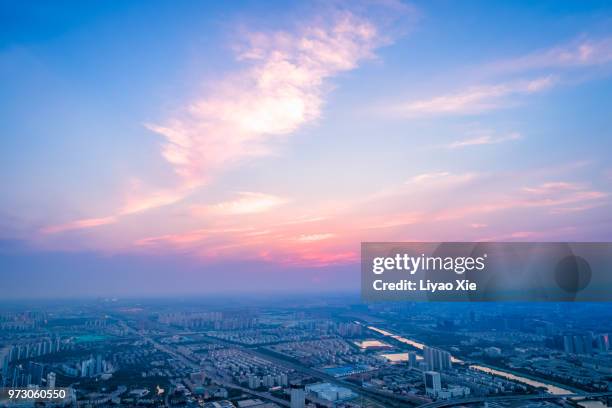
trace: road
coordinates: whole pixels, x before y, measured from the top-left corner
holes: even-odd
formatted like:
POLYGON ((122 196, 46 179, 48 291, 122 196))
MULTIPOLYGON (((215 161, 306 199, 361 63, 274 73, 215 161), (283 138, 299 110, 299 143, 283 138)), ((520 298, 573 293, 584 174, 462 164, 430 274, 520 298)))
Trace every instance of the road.
POLYGON ((215 337, 209 337, 216 342, 229 347, 233 347, 272 362, 280 366, 284 366, 307 375, 347 388, 361 395, 382 403, 388 407, 412 407, 431 401, 421 396, 402 396, 371 389, 365 388, 360 385, 343 380, 318 370, 275 356, 269 350, 259 347, 245 347, 241 345, 219 339, 215 337))
MULTIPOLYGON (((368 389, 356 384, 340 379, 328 374, 276 356, 268 350, 256 347, 246 347, 214 338, 215 342, 240 349, 251 354, 310 376, 345 387, 361 395, 390 407, 397 407, 444 408, 467 404, 500 401, 527 400, 550 400, 570 398, 595 398, 612 396, 612 392, 588 393, 549 394, 540 394, 479 397, 462 398, 431 402, 420 396, 403 396, 391 394, 376 390, 368 389)), ((127 329, 149 342, 157 349, 174 357, 195 370, 200 370, 200 366, 176 350, 166 345, 161 344, 149 337, 142 334, 125 324, 127 329)), ((248 394, 277 403, 282 406, 290 406, 288 401, 276 398, 267 393, 255 391, 227 381, 221 378, 211 377, 216 383, 226 387, 238 389, 248 394)))
MULTIPOLYGON (((269 351, 262 352, 263 349, 256 347, 249 347, 219 339, 215 337, 210 337, 210 339, 215 341, 216 343, 235 348, 272 362, 280 366, 283 366, 313 377, 350 389, 360 395, 381 403, 386 407, 411 408, 429 401, 430 400, 421 396, 401 396, 376 390, 365 388, 361 386, 338 378, 323 372, 271 355, 269 351)), ((253 390, 245 389, 252 394, 254 394, 253 390)), ((269 397, 263 397, 271 400, 275 401, 269 397)), ((230 386, 241 389, 235 385, 230 386)), ((286 404, 286 401, 279 400, 286 404)))
POLYGON ((338 378, 318 370, 310 368, 279 358, 273 356, 267 353, 263 353, 259 350, 249 349, 250 352, 260 357, 303 373, 341 386, 349 389, 359 394, 383 403, 387 406, 413 406, 426 402, 430 401, 420 396, 402 396, 383 392, 378 390, 368 389, 356 384, 338 378))
MULTIPOLYGON (((127 330, 140 337, 151 344, 158 350, 172 356, 186 365, 198 371, 200 370, 200 366, 169 346, 161 344, 148 336, 140 333, 125 323, 123 325, 127 330)), ((267 393, 260 392, 249 389, 233 383, 230 383, 220 378, 209 376, 213 381, 222 386, 230 388, 238 389, 245 393, 270 401, 282 406, 290 406, 289 402, 272 396, 267 393)))

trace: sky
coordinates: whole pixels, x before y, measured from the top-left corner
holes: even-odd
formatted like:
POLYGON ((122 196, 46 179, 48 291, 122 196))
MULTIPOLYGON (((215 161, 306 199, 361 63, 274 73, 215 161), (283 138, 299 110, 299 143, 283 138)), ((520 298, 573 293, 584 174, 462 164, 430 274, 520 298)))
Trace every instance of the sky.
POLYGON ((362 241, 612 241, 612 113, 612 4, 606 1, 476 2, 382 0, 350 2, 138 2, 0 2, 0 184, 0 296, 7 298, 204 294, 211 293, 351 291, 359 288, 359 248, 362 241))

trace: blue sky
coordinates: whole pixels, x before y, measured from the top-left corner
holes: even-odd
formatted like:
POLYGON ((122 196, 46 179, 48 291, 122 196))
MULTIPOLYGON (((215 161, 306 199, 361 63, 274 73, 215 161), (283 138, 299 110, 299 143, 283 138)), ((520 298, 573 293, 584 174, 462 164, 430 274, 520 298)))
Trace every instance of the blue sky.
MULTIPOLYGON (((0 205, 1 270, 12 296, 28 296, 18 283, 23 276, 41 282, 52 270, 69 277, 73 292, 65 295, 128 293, 127 288, 114 288, 111 270, 127 271, 131 282, 140 282, 154 269, 156 278, 132 291, 138 295, 226 290, 229 282, 217 276, 226 268, 244 291, 259 284, 274 290, 356 289, 359 242, 377 240, 437 240, 608 241, 611 235, 610 194, 612 181, 610 96, 612 92, 612 5, 608 2, 333 2, 296 3, 274 2, 123 2, 3 2, 0 6, 0 74, 3 80, 0 90, 0 181, 5 189, 0 205), (89 287, 86 270, 95 270, 99 288, 89 287), (164 282, 178 276, 188 276, 170 290, 164 282)), ((34 290, 37 296, 59 296, 59 284, 34 290)))

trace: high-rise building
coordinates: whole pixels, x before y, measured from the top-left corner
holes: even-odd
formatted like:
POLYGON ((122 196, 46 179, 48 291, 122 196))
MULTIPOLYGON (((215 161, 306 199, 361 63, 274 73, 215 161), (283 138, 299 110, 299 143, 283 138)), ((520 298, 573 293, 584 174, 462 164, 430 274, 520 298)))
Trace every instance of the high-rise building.
POLYGON ((49 372, 47 375, 47 385, 46 383, 47 388, 52 389, 56 388, 55 387, 56 381, 56 374, 53 372, 49 372))
POLYGON ((607 333, 605 334, 599 334, 596 338, 596 344, 597 350, 602 351, 604 352, 610 350, 609 337, 607 333))
POLYGON ((593 336, 591 332, 586 334, 567 334, 563 336, 563 349, 566 353, 577 354, 592 354, 593 350, 593 336))
POLYGON ((29 385, 29 379, 31 376, 27 373, 25 369, 21 364, 17 366, 13 367, 10 374, 10 378, 8 382, 8 387, 18 387, 25 386, 29 385))
POLYGON ((305 408, 305 391, 303 387, 295 385, 291 387, 290 394, 290 408, 305 408))
POLYGON ((28 357, 28 346, 26 345, 19 345, 21 346, 17 346, 13 347, 13 350, 15 350, 14 357, 13 359, 24 359, 28 357))
POLYGON ((423 380, 425 385, 426 393, 431 396, 436 396, 440 392, 442 388, 441 383, 441 376, 439 372, 433 371, 427 371, 423 373, 423 380))
POLYGON ((424 355, 424 359, 427 366, 428 370, 433 371, 443 371, 448 370, 452 368, 451 355, 447 352, 443 350, 431 347, 425 347, 423 351, 424 355))
POLYGON ((256 389, 260 387, 260 381, 258 376, 251 375, 248 380, 249 382, 249 388, 252 389, 256 389))
POLYGON ((2 369, 1 373, 3 381, 1 385, 4 387, 8 386, 8 380, 10 360, 10 355, 11 351, 9 347, 6 347, 0 350, 0 362, 2 369))
POLYGON ((95 375, 102 373, 103 370, 102 365, 102 357, 99 353, 96 357, 95 375))
POLYGON ((43 366, 42 364, 30 361, 28 365, 29 384, 37 385, 41 385, 42 380, 43 376, 43 366))
POLYGON ((17 346, 8 346, 8 357, 9 363, 17 359, 18 359, 19 351, 19 347, 17 346))
POLYGON ((263 376, 263 380, 262 378, 263 384, 264 386, 269 388, 274 386, 274 381, 271 375, 268 374, 268 375, 263 376))
POLYGON ((564 335, 563 338, 563 348, 564 352, 568 353, 572 353, 574 352, 573 339, 571 335, 564 335))
POLYGON ((92 357, 87 360, 83 360, 81 363, 81 377, 92 377, 96 375, 96 360, 92 357))
POLYGON ((417 356, 416 352, 409 352, 408 355, 408 363, 410 368, 418 368, 417 357, 417 356))

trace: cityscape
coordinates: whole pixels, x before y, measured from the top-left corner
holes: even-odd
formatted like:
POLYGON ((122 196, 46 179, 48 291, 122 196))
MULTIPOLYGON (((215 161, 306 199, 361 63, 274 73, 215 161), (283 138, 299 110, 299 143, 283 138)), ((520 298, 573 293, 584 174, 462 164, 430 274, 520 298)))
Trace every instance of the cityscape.
POLYGON ((310 0, 294 1, 118 0, 0 0, 0 408, 74 407, 287 408, 612 408, 612 301, 612 263, 612 0, 310 0))
MULTIPOLYGON (((0 354, 2 387, 24 389, 65 388, 67 397, 57 401, 38 401, 36 406, 114 406, 263 408, 280 407, 443 407, 447 406, 532 407, 605 407, 612 395, 612 352, 608 338, 612 330, 612 311, 606 303, 545 303, 364 303, 349 294, 323 297, 281 297, 273 299, 133 299, 102 298, 88 301, 58 301, 3 304, 0 320, 0 354)), ((33 406, 32 402, 12 400, 6 406, 33 406)))

